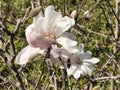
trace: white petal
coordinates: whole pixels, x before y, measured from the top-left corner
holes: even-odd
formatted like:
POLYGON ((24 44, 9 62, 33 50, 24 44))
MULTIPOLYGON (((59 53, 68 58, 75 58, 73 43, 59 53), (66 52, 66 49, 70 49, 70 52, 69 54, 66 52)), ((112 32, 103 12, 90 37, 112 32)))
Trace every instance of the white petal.
POLYGON ((83 71, 83 75, 86 75, 87 73, 86 67, 83 65, 81 65, 81 70, 83 71))
POLYGON ((45 24, 45 20, 42 16, 41 18, 39 18, 33 23, 35 27, 35 30, 42 34, 45 34, 46 30, 45 24))
MULTIPOLYGON (((25 64, 29 61, 31 60, 35 61, 33 60, 36 56, 37 58, 37 55, 43 54, 44 51, 39 49, 40 48, 33 48, 33 47, 29 45, 27 46, 20 51, 16 57, 16 60, 17 64, 21 64, 19 65, 25 64)), ((39 59, 40 59, 40 58, 39 57, 39 59)))
POLYGON ((87 62, 83 63, 83 65, 85 65, 91 69, 91 70, 95 70, 95 67, 91 64, 93 63, 87 63, 89 62, 85 63, 87 62))
POLYGON ((67 68, 67 74, 68 76, 73 75, 76 69, 77 69, 77 65, 71 65, 70 68, 67 68))
POLYGON ((78 49, 76 45, 77 45, 77 42, 66 37, 60 37, 56 40, 57 42, 57 43, 61 44, 63 48, 64 48, 70 53, 74 53, 78 52, 78 49))
POLYGON ((92 72, 92 70, 88 67, 86 67, 87 73, 87 75, 91 76, 92 72))
POLYGON ((78 45, 79 53, 84 53, 84 45, 85 44, 81 43, 78 45))
POLYGON ((57 24, 55 30, 55 35, 58 36, 64 32, 68 30, 75 25, 75 23, 74 19, 73 19, 69 17, 66 16, 62 18, 57 24))
POLYGON ((46 29, 47 29, 49 33, 53 33, 54 31, 54 29, 53 29, 55 25, 62 17, 61 13, 57 12, 54 10, 54 6, 51 5, 49 6, 45 9, 45 15, 46 29))
POLYGON ((73 34, 68 32, 65 32, 61 34, 60 37, 67 37, 72 40, 75 40, 76 38, 73 34))
POLYGON ((73 75, 75 79, 78 79, 80 76, 80 72, 79 67, 74 73, 73 75))
POLYGON ((86 62, 90 63, 95 64, 99 62, 99 59, 97 58, 92 58, 90 59, 84 59, 84 62, 86 62))
POLYGON ((82 65, 81 68, 82 72, 83 70, 83 75, 87 75, 91 76, 92 71, 88 66, 84 65, 82 65))

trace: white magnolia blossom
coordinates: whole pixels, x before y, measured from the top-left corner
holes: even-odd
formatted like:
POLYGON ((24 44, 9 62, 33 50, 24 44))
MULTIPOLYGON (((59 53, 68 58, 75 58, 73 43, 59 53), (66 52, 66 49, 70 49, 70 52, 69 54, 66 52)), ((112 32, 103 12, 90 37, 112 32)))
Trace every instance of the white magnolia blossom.
POLYGON ((51 47, 51 45, 56 43, 59 44, 71 53, 73 53, 77 52, 77 48, 75 47, 77 44, 77 43, 74 39, 73 35, 68 32, 65 31, 67 31, 72 27, 73 27, 75 23, 74 19, 71 18, 67 16, 63 17, 61 13, 55 11, 53 6, 52 5, 48 6, 45 10, 45 14, 44 16, 40 14, 35 17, 33 23, 27 27, 25 31, 26 37, 27 40, 30 45, 34 47, 38 47, 42 49, 46 49, 51 47))
POLYGON ((93 70, 95 70, 95 67, 93 65, 99 62, 99 59, 98 58, 94 58, 94 56, 92 59, 91 55, 93 54, 89 51, 84 52, 83 48, 84 50, 84 44, 80 44, 79 47, 79 51, 77 53, 70 55, 70 64, 71 64, 69 68, 67 68, 67 72, 68 76, 73 75, 74 77, 74 78, 78 79, 81 75, 85 76, 83 75, 87 75, 91 76, 93 70))
POLYGON ((16 57, 16 63, 22 65, 32 61, 40 60, 41 58, 41 54, 45 53, 44 52, 44 50, 40 50, 39 48, 33 48, 33 47, 29 45, 27 46, 20 51, 16 57))
POLYGON ((76 43, 75 38, 71 33, 67 32, 70 28, 74 26, 75 22, 74 19, 71 18, 66 16, 64 17, 62 17, 61 13, 55 11, 53 6, 51 5, 45 9, 45 15, 43 16, 44 15, 40 12, 33 20, 33 23, 26 28, 25 32, 26 38, 29 44, 28 46, 21 50, 18 54, 16 58, 16 62, 19 64, 25 64, 33 59, 38 59, 39 54, 42 53, 42 50, 45 50, 52 47, 53 44, 59 44, 67 50, 68 52, 73 53, 77 52, 77 46, 76 48, 77 42, 76 43))

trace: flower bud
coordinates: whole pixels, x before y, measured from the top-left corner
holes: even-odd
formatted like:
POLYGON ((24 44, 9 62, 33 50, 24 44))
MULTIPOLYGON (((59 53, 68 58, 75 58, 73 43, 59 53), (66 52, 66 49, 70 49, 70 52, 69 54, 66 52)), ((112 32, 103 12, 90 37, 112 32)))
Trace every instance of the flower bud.
POLYGON ((72 12, 70 15, 71 18, 75 19, 77 15, 77 11, 75 10, 73 11, 72 12))
POLYGON ((88 10, 84 12, 84 16, 82 16, 86 19, 92 18, 91 17, 91 15, 90 10, 89 12, 88 10))

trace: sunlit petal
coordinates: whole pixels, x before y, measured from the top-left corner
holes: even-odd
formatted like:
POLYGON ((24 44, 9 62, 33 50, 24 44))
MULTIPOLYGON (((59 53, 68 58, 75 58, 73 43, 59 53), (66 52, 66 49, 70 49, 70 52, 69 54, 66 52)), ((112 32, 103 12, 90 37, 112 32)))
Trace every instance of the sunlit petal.
POLYGON ((64 32, 68 30, 75 25, 75 23, 74 19, 73 19, 69 17, 66 16, 62 18, 57 24, 55 30, 55 35, 58 36, 64 32))
MULTIPOLYGON (((33 47, 29 45, 27 46, 20 51, 16 57, 16 63, 22 65, 22 64, 26 64, 28 62, 32 60, 33 62, 36 58, 36 57, 40 56, 39 55, 44 53, 44 50, 40 50, 39 48, 33 48, 33 47)), ((41 59, 39 58, 38 58, 36 59, 41 59)))
POLYGON ((99 59, 97 58, 92 58, 90 59, 85 59, 84 62, 86 62, 90 63, 95 64, 99 62, 99 59))
POLYGON ((57 25, 56 24, 62 17, 61 13, 60 12, 56 12, 54 9, 54 6, 51 5, 49 6, 45 9, 45 17, 46 29, 47 29, 49 33, 54 33, 54 28, 56 27, 53 27, 57 25))
POLYGON ((66 37, 60 37, 56 40, 57 42, 57 43, 61 44, 63 48, 65 48, 68 52, 72 53, 76 53, 78 50, 77 46, 76 48, 77 42, 66 37))

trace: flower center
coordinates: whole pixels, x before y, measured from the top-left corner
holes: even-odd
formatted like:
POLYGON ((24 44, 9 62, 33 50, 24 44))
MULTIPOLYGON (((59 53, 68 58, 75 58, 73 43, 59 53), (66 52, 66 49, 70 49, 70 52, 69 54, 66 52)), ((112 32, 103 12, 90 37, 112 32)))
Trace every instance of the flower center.
POLYGON ((49 33, 45 33, 45 37, 49 37, 53 39, 55 39, 55 36, 53 34, 49 33))
POLYGON ((83 61, 79 59, 79 60, 76 61, 76 63, 82 65, 83 63, 83 61))

